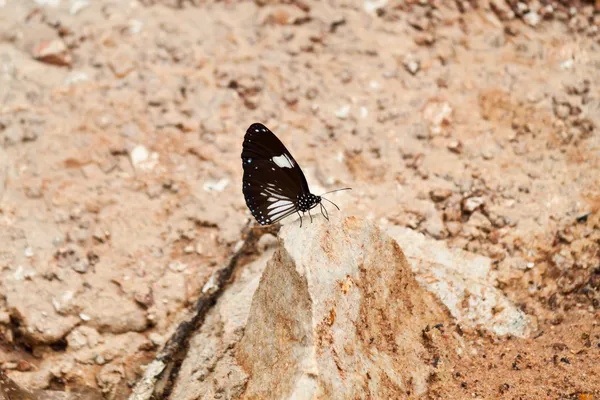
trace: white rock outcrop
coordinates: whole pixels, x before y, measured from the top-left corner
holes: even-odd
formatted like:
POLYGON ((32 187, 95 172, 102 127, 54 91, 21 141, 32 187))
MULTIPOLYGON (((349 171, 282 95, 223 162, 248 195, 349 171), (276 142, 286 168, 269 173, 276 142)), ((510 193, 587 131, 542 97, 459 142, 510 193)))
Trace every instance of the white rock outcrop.
POLYGON ((425 343, 422 332, 431 326, 448 323, 449 317, 434 297, 419 286, 400 248, 392 238, 368 222, 350 217, 333 222, 318 222, 301 229, 293 224, 283 227, 280 233, 281 245, 264 272, 253 299, 244 335, 238 347, 237 359, 250 377, 244 394, 245 398, 278 399, 357 398, 398 398, 426 393, 429 376, 434 372, 432 351, 425 343))
POLYGON ((244 267, 208 314, 203 325, 191 339, 189 351, 178 374, 170 399, 189 400, 212 398, 235 399, 297 399, 418 398, 427 394, 428 382, 433 379, 451 382, 454 362, 468 352, 468 346, 453 327, 454 323, 485 328, 497 333, 526 334, 528 319, 493 286, 489 259, 449 248, 444 244, 411 231, 399 229, 389 231, 392 236, 365 220, 349 217, 328 222, 320 219, 301 228, 297 222, 282 226, 278 241, 265 250, 259 258, 244 267), (398 243, 406 250, 406 258, 398 243))
POLYGON ((456 321, 468 327, 488 330, 497 335, 511 335, 519 337, 527 337, 535 328, 535 322, 509 300, 495 285, 496 279, 491 270, 492 262, 490 258, 458 249, 449 249, 445 242, 428 238, 418 232, 402 227, 393 227, 386 230, 401 246, 417 279, 421 285, 438 297, 448 309, 456 321))

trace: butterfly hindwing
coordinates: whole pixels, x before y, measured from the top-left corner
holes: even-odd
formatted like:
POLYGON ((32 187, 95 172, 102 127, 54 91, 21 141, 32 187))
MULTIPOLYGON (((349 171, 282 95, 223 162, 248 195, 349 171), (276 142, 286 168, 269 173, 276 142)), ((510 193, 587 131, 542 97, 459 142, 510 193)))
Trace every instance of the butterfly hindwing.
POLYGON ((241 157, 244 171, 243 182, 243 191, 247 205, 255 218, 262 225, 274 223, 298 211, 298 196, 310 193, 306 179, 301 169, 293 157, 280 140, 267 128, 263 124, 255 123, 248 128, 244 139, 241 157))

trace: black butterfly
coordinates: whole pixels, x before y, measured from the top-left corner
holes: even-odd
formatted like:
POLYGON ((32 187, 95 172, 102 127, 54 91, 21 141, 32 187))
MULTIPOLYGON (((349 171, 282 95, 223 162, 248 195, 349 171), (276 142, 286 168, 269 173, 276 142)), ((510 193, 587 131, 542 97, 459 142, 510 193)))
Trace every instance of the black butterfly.
MULTIPOLYGON (((254 123, 248 129, 245 135, 241 157, 244 171, 243 180, 243 191, 246 203, 257 222, 262 225, 273 224, 290 215, 298 213, 302 226, 302 213, 308 212, 312 222, 311 209, 320 204, 322 215, 328 220, 328 213, 321 201, 325 200, 331 203, 339 210, 338 206, 321 196, 316 196, 310 192, 306 179, 300 167, 293 157, 283 144, 270 130, 260 123, 254 123)), ((345 188, 337 190, 346 190, 351 188, 345 188)))

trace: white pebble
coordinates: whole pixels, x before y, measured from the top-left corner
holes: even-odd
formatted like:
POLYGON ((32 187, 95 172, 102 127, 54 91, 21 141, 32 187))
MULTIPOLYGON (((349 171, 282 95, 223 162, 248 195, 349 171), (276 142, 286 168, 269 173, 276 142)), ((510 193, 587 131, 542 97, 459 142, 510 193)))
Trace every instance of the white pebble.
POLYGON ((35 3, 38 5, 43 7, 44 6, 56 7, 60 6, 61 0, 35 0, 35 3))
POLYGON ((89 4, 89 0, 71 0, 70 5, 70 7, 69 11, 71 15, 75 15, 79 13, 82 9, 86 8, 89 4))
POLYGON ((361 107, 360 110, 360 117, 364 119, 365 118, 368 116, 368 109, 365 107, 361 107))
POLYGON ((65 84, 69 86, 71 86, 79 83, 84 82, 89 80, 89 76, 87 73, 79 71, 74 71, 65 78, 65 84))
POLYGON ((535 11, 531 11, 523 16, 524 20, 528 25, 529 25, 533 27, 537 26, 540 21, 540 17, 538 13, 535 11))
POLYGON ((128 21, 128 32, 133 35, 138 33, 142 31, 143 26, 143 22, 135 19, 133 19, 128 21))
POLYGON ((187 268, 187 264, 183 263, 179 261, 174 261, 176 262, 173 262, 168 265, 169 269, 175 272, 181 272, 185 270, 187 268))
POLYGON ((207 182, 203 185, 203 189, 208 192, 223 192, 230 182, 230 180, 226 178, 224 178, 217 181, 212 180, 207 182))
POLYGON ((79 316, 81 320, 86 321, 90 321, 91 319, 91 317, 83 313, 80 313, 79 316))
POLYGON ((340 119, 344 119, 348 117, 351 107, 350 105, 345 105, 341 107, 335 112, 335 116, 340 119))
POLYGON ((572 59, 568 59, 568 60, 561 62, 560 67, 563 70, 569 70, 573 68, 574 64, 574 60, 572 59))
POLYGON ((131 161, 134 166, 138 166, 149 159, 149 153, 145 146, 141 145, 136 145, 133 149, 130 154, 131 161))
POLYGON ((378 11, 377 10, 382 8, 386 5, 388 1, 386 0, 367 0, 363 2, 363 7, 366 12, 370 14, 374 14, 378 11))

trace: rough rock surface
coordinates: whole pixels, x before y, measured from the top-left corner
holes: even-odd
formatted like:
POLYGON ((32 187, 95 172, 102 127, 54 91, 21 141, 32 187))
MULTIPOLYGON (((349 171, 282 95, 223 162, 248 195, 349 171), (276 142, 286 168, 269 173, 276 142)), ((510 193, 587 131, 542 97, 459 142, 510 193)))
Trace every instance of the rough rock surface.
POLYGON ((239 397, 244 390, 248 380, 248 376, 238 364, 235 355, 235 349, 243 334, 250 310, 252 299, 268 260, 273 256, 273 249, 269 248, 255 261, 245 266, 236 280, 224 293, 215 306, 208 314, 200 330, 190 341, 190 349, 180 369, 179 378, 174 387, 171 399, 192 399, 215 398, 215 393, 224 393, 228 399, 239 397))
MULTIPOLYGON (((400 248, 392 238, 367 221, 350 217, 328 223, 320 220, 306 229, 294 224, 285 226, 280 233, 280 246, 268 263, 258 285, 256 278, 234 286, 220 302, 201 331, 192 341, 192 350, 183 366, 172 399, 208 398, 217 393, 225 394, 227 398, 297 399, 328 398, 393 398, 425 394, 432 375, 449 371, 448 351, 453 352, 457 349, 455 337, 443 334, 434 339, 423 333, 450 324, 450 316, 436 298, 419 286, 400 248), (251 307, 246 309, 250 295, 257 284, 251 307), (217 323, 221 315, 227 315, 227 324, 217 323), (216 357, 215 352, 221 352, 221 360, 216 357)), ((257 271, 258 260, 251 269, 257 271)))
POLYGON ((245 394, 247 398, 297 399, 328 398, 395 398, 409 394, 423 394, 427 389, 427 381, 432 373, 434 356, 424 343, 422 332, 428 327, 449 322, 449 318, 442 306, 417 283, 402 251, 393 239, 366 221, 350 217, 333 223, 321 222, 304 230, 292 224, 285 227, 280 234, 282 246, 267 267, 254 297, 245 333, 239 348, 238 359, 250 376, 245 394))
POLYGON ((496 280, 490 271, 492 262, 489 258, 458 249, 449 249, 446 243, 428 238, 422 234, 409 229, 395 226, 387 231, 401 246, 420 284, 436 295, 441 300, 458 322, 470 327, 488 330, 497 335, 509 334, 520 337, 527 337, 535 327, 534 322, 511 302, 495 285, 496 280))

